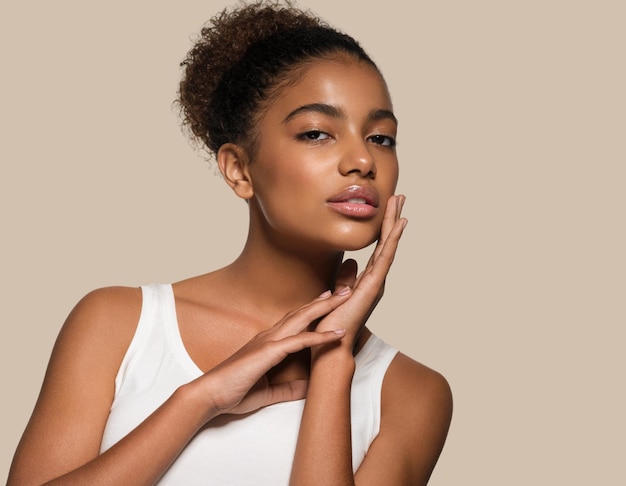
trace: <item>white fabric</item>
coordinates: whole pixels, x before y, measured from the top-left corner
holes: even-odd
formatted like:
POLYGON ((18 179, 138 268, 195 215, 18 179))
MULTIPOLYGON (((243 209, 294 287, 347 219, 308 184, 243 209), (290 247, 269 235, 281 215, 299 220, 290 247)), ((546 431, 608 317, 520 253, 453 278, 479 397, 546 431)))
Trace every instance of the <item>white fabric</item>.
MULTIPOLYGON (((162 478, 158 485, 230 485, 279 486, 288 484, 303 409, 304 399, 272 405, 245 416, 224 415, 212 420, 208 426, 195 436, 162 478)), ((143 299, 141 314, 136 332, 122 363, 115 382, 116 392, 101 444, 101 452, 109 448, 133 429, 159 406, 180 386, 200 376, 202 372, 188 355, 182 341, 177 323, 174 297, 171 285, 155 284, 142 287, 143 299)), ((371 443, 379 432, 381 387, 385 373, 397 351, 372 334, 356 357, 356 367, 351 394, 353 465, 355 472, 361 463, 371 443)))

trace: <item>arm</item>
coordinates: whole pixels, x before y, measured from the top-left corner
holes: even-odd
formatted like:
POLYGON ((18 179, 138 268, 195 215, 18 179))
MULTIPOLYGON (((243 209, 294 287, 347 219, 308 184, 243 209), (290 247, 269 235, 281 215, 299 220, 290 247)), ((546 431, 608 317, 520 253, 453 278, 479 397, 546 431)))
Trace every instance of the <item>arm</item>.
POLYGON ((380 432, 369 448, 368 453, 356 474, 355 481, 357 485, 426 485, 435 466, 444 444, 452 416, 452 397, 448 383, 440 374, 416 362, 404 355, 398 354, 392 362, 385 376, 382 392, 380 432))
POLYGON ((99 457, 99 447, 113 397, 115 375, 134 332, 141 308, 140 289, 110 288, 93 292, 82 299, 70 314, 63 327, 55 345, 37 404, 16 452, 7 484, 41 484, 46 481, 62 484, 106 484, 128 482, 136 484, 147 484, 155 481, 201 424, 200 404, 188 399, 186 390, 178 392, 124 440, 99 457))
POLYGON ((380 432, 371 445, 366 456, 356 474, 352 476, 350 433, 349 386, 346 394, 345 384, 341 379, 337 380, 340 363, 329 360, 325 383, 311 376, 310 392, 323 391, 309 411, 309 418, 317 417, 319 421, 302 421, 308 428, 301 431, 302 442, 309 449, 301 448, 299 459, 308 458, 307 469, 299 469, 292 479, 292 484, 352 484, 377 486, 383 484, 391 486, 426 485, 435 466, 444 445, 452 415, 452 397, 449 385, 443 376, 402 354, 398 354, 391 363, 383 381, 380 432), (331 477, 333 482, 327 483, 319 479, 324 476, 331 477), (320 390, 316 385, 322 383, 330 389, 320 390))
POLYGON ((404 196, 393 196, 387 204, 379 241, 365 270, 355 279, 356 267, 350 260, 343 265, 338 278, 338 289, 346 283, 353 287, 348 300, 323 319, 317 326, 318 331, 344 326, 347 330, 346 337, 339 342, 311 348, 312 360, 310 382, 299 435, 291 478, 291 485, 354 485, 351 458, 350 390, 355 367, 354 350, 367 319, 382 296, 385 279, 394 257, 406 220, 400 217, 404 196))
POLYGON ((340 486, 353 484, 350 407, 350 392, 355 366, 353 355, 338 349, 332 349, 313 357, 308 391, 302 418, 291 476, 290 485, 327 485, 340 486))
POLYGON ((205 423, 221 413, 245 413, 269 404, 304 397, 306 383, 298 382, 269 386, 264 378, 265 373, 288 355, 314 345, 319 345, 341 339, 346 332, 305 332, 308 325, 345 301, 345 297, 323 295, 286 316, 271 328, 259 334, 232 356, 217 367, 190 383, 182 386, 148 418, 124 438, 100 456, 99 447, 114 393, 114 379, 136 327, 141 305, 140 289, 101 289, 85 297, 70 314, 55 345, 38 402, 16 452, 8 480, 8 485, 41 484, 47 481, 51 484, 153 484, 165 471, 192 437, 205 423))

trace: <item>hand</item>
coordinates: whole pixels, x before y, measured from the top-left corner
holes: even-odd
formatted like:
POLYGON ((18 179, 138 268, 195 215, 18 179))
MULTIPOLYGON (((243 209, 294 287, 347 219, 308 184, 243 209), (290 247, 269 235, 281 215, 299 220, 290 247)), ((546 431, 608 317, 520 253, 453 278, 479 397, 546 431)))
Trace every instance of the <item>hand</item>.
POLYGON ((394 258, 403 231, 407 223, 406 219, 401 217, 401 213, 406 197, 402 195, 394 195, 388 200, 382 224, 380 237, 365 269, 357 276, 357 265, 355 261, 350 259, 343 262, 336 280, 335 290, 340 292, 342 288, 348 287, 352 288, 352 295, 348 300, 333 311, 318 324, 316 330, 325 331, 340 328, 346 328, 346 337, 341 341, 342 345, 353 347, 365 323, 382 297, 384 292, 385 280, 394 258))
POLYGON ((330 330, 306 330, 309 325, 338 307, 348 298, 349 294, 342 295, 337 292, 334 296, 328 291, 309 303, 289 313, 272 327, 258 334, 239 350, 227 359, 195 381, 200 386, 204 387, 204 392, 212 401, 212 416, 228 413, 233 414, 244 414, 274 403, 305 398, 308 383, 304 380, 272 385, 267 382, 266 373, 285 359, 288 355, 310 347, 336 342, 344 337, 346 330, 337 328, 330 330))

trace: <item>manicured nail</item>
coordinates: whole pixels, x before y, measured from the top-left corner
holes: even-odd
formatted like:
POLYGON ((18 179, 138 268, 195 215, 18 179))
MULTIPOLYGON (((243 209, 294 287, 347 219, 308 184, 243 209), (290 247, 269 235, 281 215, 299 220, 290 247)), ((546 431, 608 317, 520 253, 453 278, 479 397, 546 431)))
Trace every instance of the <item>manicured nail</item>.
POLYGON ((397 205, 398 215, 399 215, 403 208, 406 197, 403 195, 399 195, 398 199, 397 200, 397 205))
POLYGON ((337 293, 339 295, 343 295, 341 296, 348 294, 351 290, 352 289, 348 286, 344 286, 344 287, 340 289, 337 293))
POLYGON ((330 297, 332 294, 330 290, 326 290, 321 294, 320 295, 318 298, 324 299, 330 297))

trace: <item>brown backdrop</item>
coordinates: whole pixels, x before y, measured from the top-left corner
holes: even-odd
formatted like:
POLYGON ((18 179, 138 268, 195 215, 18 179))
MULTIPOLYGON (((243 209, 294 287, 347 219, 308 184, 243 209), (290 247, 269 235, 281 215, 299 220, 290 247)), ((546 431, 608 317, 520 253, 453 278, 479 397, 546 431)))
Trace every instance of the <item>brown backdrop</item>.
MULTIPOLYGON (((430 484, 436 485, 625 484, 623 462, 625 426, 624 343, 626 272, 625 190, 625 9, 622 1, 453 1, 441 2, 302 0, 305 4, 362 41, 387 76, 400 122, 401 191, 407 194, 406 214, 410 221, 382 303, 372 318, 375 332, 408 354, 446 374, 454 389, 456 410, 448 442, 430 484)), ((33 1, 8 0, 0 6, 2 64, 0 169, 2 338, 1 365, 3 397, 0 473, 6 475, 14 448, 32 409, 55 336, 72 305, 88 290, 105 285, 173 281, 220 266, 238 254, 246 227, 244 208, 182 136, 171 104, 179 75, 178 64, 202 22, 225 5, 222 1, 130 2, 33 1)))

